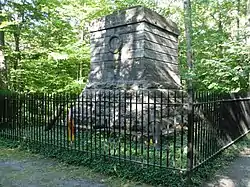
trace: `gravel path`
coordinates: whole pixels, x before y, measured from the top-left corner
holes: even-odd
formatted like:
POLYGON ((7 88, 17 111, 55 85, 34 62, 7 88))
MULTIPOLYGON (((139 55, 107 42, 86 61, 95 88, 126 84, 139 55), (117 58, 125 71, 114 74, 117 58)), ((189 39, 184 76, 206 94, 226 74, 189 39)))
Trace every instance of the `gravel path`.
POLYGON ((105 187, 106 185, 99 182, 95 182, 90 179, 81 179, 81 175, 80 170, 72 170, 65 166, 61 166, 61 164, 48 159, 39 159, 34 158, 26 160, 23 159, 19 160, 15 158, 10 158, 10 157, 3 160, 2 161, 0 157, 0 187, 105 187))
POLYGON ((215 177, 213 181, 210 182, 203 185, 201 186, 204 187, 250 187, 250 149, 245 149, 245 150, 241 152, 240 156, 224 171, 220 174, 215 177))

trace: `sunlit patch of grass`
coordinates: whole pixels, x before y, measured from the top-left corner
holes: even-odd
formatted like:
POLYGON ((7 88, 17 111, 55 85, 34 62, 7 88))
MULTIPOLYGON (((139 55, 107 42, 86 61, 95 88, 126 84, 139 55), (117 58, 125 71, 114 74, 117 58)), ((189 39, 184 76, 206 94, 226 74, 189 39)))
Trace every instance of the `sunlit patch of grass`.
MULTIPOLYGON (((21 155, 18 147, 14 148, 4 147, 2 144, 0 147, 1 152, 0 150, 0 159, 2 160, 6 160, 10 158, 19 159, 27 159, 32 155, 32 157, 40 157, 40 155, 34 154, 28 153, 30 152, 22 152, 22 153, 21 155)), ((2 143, 1 141, 0 143, 2 143)))

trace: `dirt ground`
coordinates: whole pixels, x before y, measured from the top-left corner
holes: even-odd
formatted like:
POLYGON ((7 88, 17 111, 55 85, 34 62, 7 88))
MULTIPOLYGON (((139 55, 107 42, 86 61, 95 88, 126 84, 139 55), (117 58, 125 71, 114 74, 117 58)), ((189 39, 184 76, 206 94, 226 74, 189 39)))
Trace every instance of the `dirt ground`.
POLYGON ((2 148, 0 146, 0 187, 103 187, 114 186, 118 187, 121 186, 128 187, 132 186, 149 187, 148 185, 140 185, 133 182, 115 178, 109 178, 100 174, 97 174, 84 167, 71 166, 64 164, 52 159, 44 158, 38 155, 35 155, 10 149, 2 148))
MULTIPOLYGON (((88 168, 68 165, 61 163, 54 159, 45 158, 40 155, 36 155, 14 149, 2 148, 0 145, 0 187, 110 187, 151 187, 150 185, 140 184, 120 178, 114 178, 95 173, 88 168)), ((201 185, 201 187, 250 187, 250 148, 246 148, 241 153, 237 159, 224 170, 220 171, 212 180, 201 185)))
POLYGON ((215 178, 211 181, 202 185, 202 187, 250 187, 250 148, 245 148, 247 149, 244 149, 236 160, 225 170, 220 172, 220 174, 217 174, 215 178))
POLYGON ((10 160, 0 161, 0 177, 1 175, 0 184, 4 187, 37 187, 48 186, 73 187, 79 187, 83 186, 89 187, 93 186, 94 187, 103 187, 107 186, 107 185, 87 179, 80 179, 76 176, 72 176, 69 172, 71 172, 66 170, 62 168, 57 166, 52 162, 41 160, 32 159, 30 160, 18 160, 20 161, 9 159, 10 160), (53 168, 56 167, 56 169, 53 168))

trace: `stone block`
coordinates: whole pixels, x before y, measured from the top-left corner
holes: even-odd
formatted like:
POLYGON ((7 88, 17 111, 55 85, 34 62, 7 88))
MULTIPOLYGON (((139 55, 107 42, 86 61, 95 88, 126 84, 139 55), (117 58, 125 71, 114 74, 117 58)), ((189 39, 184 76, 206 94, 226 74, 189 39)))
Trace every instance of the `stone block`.
POLYGON ((173 74, 172 66, 178 64, 178 36, 179 32, 175 24, 147 8, 138 6, 114 13, 103 18, 93 21, 91 29, 91 66, 91 70, 89 78, 90 85, 99 85, 103 82, 106 89, 107 81, 118 84, 126 85, 126 80, 128 85, 133 81, 136 86, 141 81, 147 82, 147 85, 155 85, 156 82, 166 89, 173 88, 180 88, 180 79, 177 67, 173 74), (114 61, 113 65, 106 65, 106 61, 114 61), (100 68, 96 67, 99 62, 100 68), (171 81, 173 81, 173 83, 170 87, 171 81))

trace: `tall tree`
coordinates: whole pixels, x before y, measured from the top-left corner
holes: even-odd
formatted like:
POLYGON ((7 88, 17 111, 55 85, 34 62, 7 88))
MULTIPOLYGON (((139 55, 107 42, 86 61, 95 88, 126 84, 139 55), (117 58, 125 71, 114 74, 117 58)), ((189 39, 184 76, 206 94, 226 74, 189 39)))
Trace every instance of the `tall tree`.
MULTIPOLYGON (((187 49, 187 62, 189 70, 192 71, 193 67, 192 50, 192 32, 191 9, 191 4, 190 0, 184 0, 184 16, 185 30, 187 49)), ((188 130, 188 138, 188 169, 192 168, 193 166, 193 156, 192 158, 193 152, 193 141, 192 137, 193 129, 193 125, 192 116, 191 116, 193 112, 193 87, 192 80, 189 76, 188 82, 189 102, 189 118, 188 125, 189 123, 188 130)), ((191 174, 190 172, 189 179, 191 179, 191 174)))
POLYGON ((240 27, 240 15, 241 11, 240 13, 241 1, 239 0, 237 0, 237 16, 236 20, 237 26, 237 40, 241 39, 240 38, 240 31, 239 33, 240 27))
POLYGON ((250 47, 250 0, 248 0, 247 5, 247 45, 249 45, 250 47))
MULTIPOLYGON (((184 13, 185 30, 186 39, 187 51, 186 56, 187 54, 187 64, 190 71, 191 71, 193 67, 192 50, 192 29, 191 12, 191 4, 190 0, 185 0, 184 3, 184 9, 185 15, 184 13)), ((192 88, 192 83, 190 80, 187 87, 192 88)))
MULTIPOLYGON (((4 31, 2 30, 0 30, 0 89, 6 87, 6 83, 7 69, 5 62, 4 55, 3 47, 5 44, 4 31)), ((0 24, 2 24, 3 20, 2 12, 3 4, 2 0, 0 0, 0 24)))

